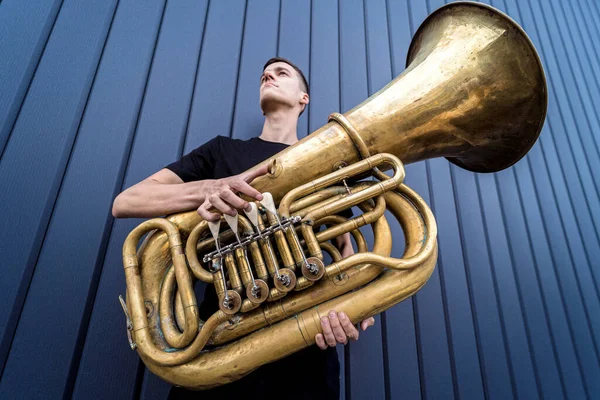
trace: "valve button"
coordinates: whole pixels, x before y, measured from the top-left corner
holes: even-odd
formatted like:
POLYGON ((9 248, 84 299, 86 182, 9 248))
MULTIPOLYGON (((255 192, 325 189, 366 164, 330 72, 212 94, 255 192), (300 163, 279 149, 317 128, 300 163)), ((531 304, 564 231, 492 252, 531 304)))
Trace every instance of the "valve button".
POLYGON ((323 274, 324 276, 325 268, 323 262, 319 259, 315 257, 308 257, 307 260, 308 265, 303 262, 301 270, 303 275, 307 280, 312 281, 316 281, 322 278, 323 274))
POLYGON ((268 285, 262 279, 257 279, 253 282, 255 282, 256 286, 249 284, 246 289, 246 296, 251 302, 255 304, 259 304, 265 301, 269 294, 269 290, 268 285))

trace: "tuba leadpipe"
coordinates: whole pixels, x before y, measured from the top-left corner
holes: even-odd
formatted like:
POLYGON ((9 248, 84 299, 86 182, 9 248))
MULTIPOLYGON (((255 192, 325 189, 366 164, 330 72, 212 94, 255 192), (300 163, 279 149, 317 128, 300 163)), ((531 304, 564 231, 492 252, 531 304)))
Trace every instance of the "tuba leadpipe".
POLYGON ((122 303, 126 316, 130 343, 151 371, 169 383, 193 389, 205 389, 237 380, 255 369, 314 344, 314 336, 321 331, 319 319, 331 310, 344 311, 353 323, 379 313, 416 293, 429 279, 437 259, 437 227, 431 211, 420 196, 404 184, 404 164, 445 156, 450 162, 474 172, 493 172, 508 168, 524 156, 537 139, 546 117, 547 95, 544 73, 534 46, 516 22, 494 8, 480 3, 459 2, 448 4, 430 14, 417 31, 411 43, 404 72, 364 102, 344 114, 333 113, 328 123, 302 140, 252 169, 269 164, 269 173, 254 180, 252 186, 259 191, 271 193, 275 210, 265 203, 255 203, 256 214, 228 222, 230 229, 212 226, 193 211, 145 221, 130 233, 122 247, 128 299, 122 303), (196 280, 215 285, 221 308, 205 321, 200 318, 193 285, 196 280), (386 209, 398 221, 404 233, 405 249, 402 258, 391 257, 392 244, 386 209), (359 251, 344 259, 328 241, 350 231, 359 251), (338 213, 351 207, 359 208, 362 213, 347 220, 338 213), (360 228, 373 230, 374 244, 369 248, 360 228), (331 255, 332 262, 326 266, 323 252, 331 255), (370 175, 376 180, 359 181, 370 175), (148 234, 139 248, 139 241, 148 234))

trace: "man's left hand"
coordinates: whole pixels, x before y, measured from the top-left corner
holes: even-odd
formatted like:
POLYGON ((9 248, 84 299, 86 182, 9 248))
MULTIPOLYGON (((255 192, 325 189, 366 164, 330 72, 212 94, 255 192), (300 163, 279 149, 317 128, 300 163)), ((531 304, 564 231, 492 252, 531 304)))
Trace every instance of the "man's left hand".
MULTIPOLYGON (((324 351, 328 346, 333 347, 339 343, 344 345, 348 343, 348 340, 357 340, 359 336, 359 331, 352 323, 344 312, 340 312, 330 311, 329 316, 321 318, 321 325, 323 332, 316 335, 315 339, 317 346, 324 351)), ((351 256, 354 252, 350 237, 350 233, 346 233, 336 238, 335 243, 343 258, 351 256)), ((360 326, 363 332, 370 326, 374 325, 375 321, 372 316, 360 322, 360 326)))
MULTIPOLYGON (((315 339, 317 346, 324 351, 329 346, 334 347, 339 343, 344 345, 348 343, 348 340, 357 340, 359 336, 359 330, 353 325, 351 321, 344 312, 340 312, 330 311, 327 317, 321 317, 321 325, 324 332, 316 335, 315 339)), ((370 326, 374 325, 375 320, 372 316, 360 322, 360 326, 363 332, 370 326)))

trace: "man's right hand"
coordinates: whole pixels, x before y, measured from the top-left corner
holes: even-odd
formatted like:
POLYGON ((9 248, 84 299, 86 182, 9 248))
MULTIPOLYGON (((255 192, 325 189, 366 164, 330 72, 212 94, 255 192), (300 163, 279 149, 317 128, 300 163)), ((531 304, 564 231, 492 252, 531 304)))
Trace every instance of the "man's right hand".
POLYGON ((235 216, 238 210, 247 210, 250 204, 239 196, 243 194, 260 201, 263 198, 259 191, 250 186, 250 183, 256 178, 268 173, 268 165, 266 164, 255 170, 230 177, 211 181, 207 186, 204 203, 197 209, 198 214, 205 220, 215 222, 219 220, 221 215, 214 212, 216 210, 224 214, 235 216))

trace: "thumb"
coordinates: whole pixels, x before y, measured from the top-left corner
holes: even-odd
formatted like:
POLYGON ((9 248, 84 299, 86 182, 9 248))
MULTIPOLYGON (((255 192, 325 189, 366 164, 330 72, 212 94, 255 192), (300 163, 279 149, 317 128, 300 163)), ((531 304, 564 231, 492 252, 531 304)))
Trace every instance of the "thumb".
POLYGON ((373 326, 375 322, 374 317, 369 317, 361 322, 361 328, 364 332, 369 326, 373 326))
POLYGON ((243 174, 242 179, 248 183, 250 183, 256 178, 260 176, 262 176, 268 173, 268 168, 269 166, 270 165, 266 164, 256 169, 243 174))

